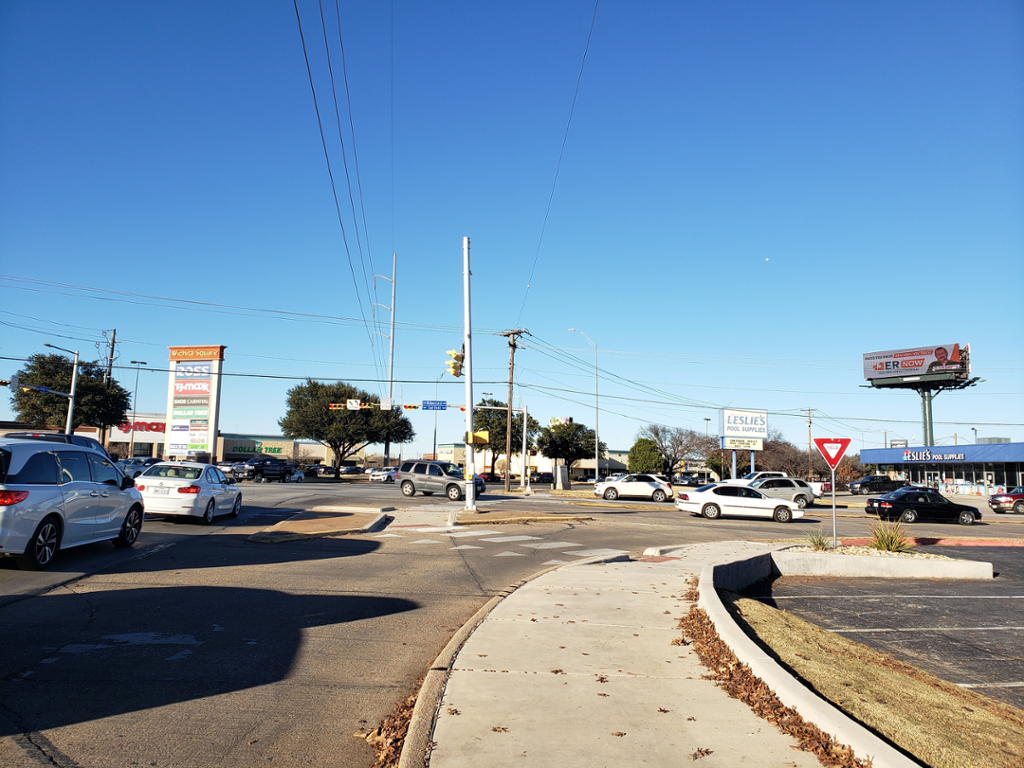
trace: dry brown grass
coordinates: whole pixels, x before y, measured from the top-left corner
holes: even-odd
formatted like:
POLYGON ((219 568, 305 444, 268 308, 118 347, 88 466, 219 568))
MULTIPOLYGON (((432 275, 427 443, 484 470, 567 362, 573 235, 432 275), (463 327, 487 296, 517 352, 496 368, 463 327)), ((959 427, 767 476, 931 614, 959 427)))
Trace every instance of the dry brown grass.
POLYGON ((1019 768, 1024 765, 1024 711, 944 681, 868 647, 759 602, 722 592, 723 601, 746 631, 772 651, 777 659, 818 693, 932 768, 1019 768))

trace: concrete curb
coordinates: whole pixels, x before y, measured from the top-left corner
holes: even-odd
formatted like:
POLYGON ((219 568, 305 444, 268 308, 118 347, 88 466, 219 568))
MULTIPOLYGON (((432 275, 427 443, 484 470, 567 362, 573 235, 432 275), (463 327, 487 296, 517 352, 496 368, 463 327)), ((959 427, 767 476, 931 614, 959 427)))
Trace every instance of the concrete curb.
POLYGON ((907 756, 804 686, 748 637, 736 624, 719 598, 716 586, 732 590, 745 579, 762 572, 762 576, 751 579, 747 584, 771 574, 771 553, 762 556, 724 565, 704 567, 700 576, 698 606, 703 609, 715 627, 721 639, 745 665, 772 690, 783 704, 795 710, 806 720, 832 735, 837 741, 852 748, 858 757, 871 759, 875 768, 918 768, 921 764, 907 756))
POLYGON ((776 571, 783 575, 810 576, 828 576, 862 578, 868 577, 930 579, 940 578, 955 579, 994 579, 993 565, 987 562, 964 560, 938 560, 860 555, 837 555, 819 552, 798 552, 778 551, 771 554, 771 559, 776 571))
POLYGON ((485 604, 453 636, 428 670, 416 700, 397 768, 425 768, 429 763, 428 753, 437 713, 451 669, 462 647, 475 630, 498 604, 524 585, 556 569, 628 560, 627 555, 593 557, 567 564, 552 566, 508 587, 485 604))
MULTIPOLYGON (((295 517, 279 523, 269 529, 265 529, 249 536, 247 540, 256 543, 281 543, 293 541, 319 538, 350 533, 366 533, 376 530, 395 508, 389 507, 381 508, 371 521, 357 528, 349 527, 311 532, 280 530, 273 530, 279 526, 291 522, 295 517)), ((310 510, 315 512, 332 511, 365 511, 365 508, 349 507, 318 507, 310 510)))

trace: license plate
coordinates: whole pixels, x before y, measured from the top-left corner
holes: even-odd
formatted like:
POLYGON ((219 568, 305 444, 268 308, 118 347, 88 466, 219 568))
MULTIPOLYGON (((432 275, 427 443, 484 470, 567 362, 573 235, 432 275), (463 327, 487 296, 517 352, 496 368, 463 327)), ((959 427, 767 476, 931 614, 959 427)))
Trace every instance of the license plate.
POLYGON ((159 487, 154 489, 154 495, 169 495, 169 488, 161 488, 159 487))

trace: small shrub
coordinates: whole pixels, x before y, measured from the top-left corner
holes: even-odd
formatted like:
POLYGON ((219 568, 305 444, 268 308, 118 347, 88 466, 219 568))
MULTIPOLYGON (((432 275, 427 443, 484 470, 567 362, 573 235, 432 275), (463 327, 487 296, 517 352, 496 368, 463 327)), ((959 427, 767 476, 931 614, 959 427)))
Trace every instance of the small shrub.
POLYGON ((878 550, 899 553, 913 551, 913 546, 907 536, 906 531, 899 522, 891 524, 879 522, 872 527, 870 540, 868 546, 878 550))
POLYGON ((832 549, 832 537, 825 532, 820 525, 816 530, 806 533, 805 536, 809 545, 813 551, 827 551, 832 549))

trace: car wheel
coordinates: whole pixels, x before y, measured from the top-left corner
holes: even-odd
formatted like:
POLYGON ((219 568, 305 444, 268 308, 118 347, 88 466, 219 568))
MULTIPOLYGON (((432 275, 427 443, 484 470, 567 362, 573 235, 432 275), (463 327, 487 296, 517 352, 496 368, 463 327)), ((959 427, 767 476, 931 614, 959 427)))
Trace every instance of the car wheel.
POLYGON ((48 517, 42 521, 31 538, 24 554, 16 557, 17 566, 22 570, 41 570, 47 568, 59 548, 60 532, 59 524, 55 517, 48 517))
POLYGON ((652 501, 657 502, 661 502, 665 501, 666 495, 663 490, 658 489, 653 492, 652 497, 652 501))
POLYGON ((719 518, 721 514, 720 508, 714 504, 708 504, 703 508, 702 513, 705 518, 709 520, 713 520, 719 518))
POLYGON ((414 496, 415 492, 415 488, 412 482, 406 481, 401 484, 401 491, 403 496, 410 497, 414 496))
POLYGON ((462 499, 462 490, 456 485, 449 485, 446 491, 447 497, 452 501, 458 501, 462 499))
POLYGON ((295 482, 298 483, 302 483, 304 480, 304 476, 300 474, 295 477, 295 482))
POLYGON ((972 525, 975 521, 975 517, 973 513, 969 511, 964 510, 959 513, 958 519, 958 523, 962 525, 972 525))
POLYGON ((236 499, 232 507, 230 514, 231 517, 238 517, 242 506, 241 495, 239 495, 236 499))
POLYGON ((915 510, 911 509, 906 509, 902 514, 899 519, 903 523, 911 524, 915 523, 918 519, 918 515, 915 510))
POLYGON ((254 482, 259 483, 263 483, 264 481, 264 476, 262 475, 256 475, 254 478, 254 482))
POLYGON ((112 540, 113 545, 117 547, 131 547, 137 539, 142 527, 143 518, 141 508, 134 506, 129 509, 122 526, 120 533, 117 538, 112 540))
POLYGON ((797 505, 799 509, 804 509, 808 504, 808 500, 805 496, 801 495, 795 498, 794 500, 797 505))
POLYGON ((1013 509, 1014 513, 1020 514, 1024 514, 1024 501, 1018 501, 1014 504, 1013 509))
POLYGON ((604 491, 603 498, 606 500, 616 500, 619 495, 615 488, 609 488, 604 491))
POLYGON ((787 507, 780 506, 776 508, 773 513, 773 518, 776 522, 785 523, 791 522, 792 518, 792 511, 787 507))
POLYGON ((208 504, 201 519, 203 524, 208 525, 213 523, 215 511, 215 504, 212 499, 208 504))

